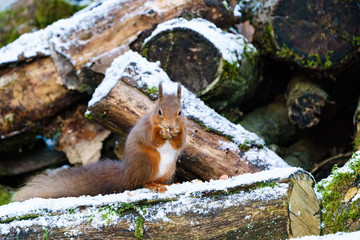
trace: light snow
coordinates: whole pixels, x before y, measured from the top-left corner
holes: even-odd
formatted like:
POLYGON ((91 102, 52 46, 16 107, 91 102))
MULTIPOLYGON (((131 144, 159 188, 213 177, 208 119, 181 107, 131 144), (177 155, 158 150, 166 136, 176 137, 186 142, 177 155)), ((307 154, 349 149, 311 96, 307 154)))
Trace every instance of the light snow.
POLYGON ((339 232, 334 234, 330 234, 322 236, 308 236, 296 238, 291 238, 291 240, 359 240, 360 238, 360 231, 358 231, 356 232, 349 233, 339 232))
MULTIPOLYGON (((32 214, 36 214, 40 216, 30 220, 14 220, 9 223, 4 223, 0 224, 0 230, 1 234, 5 234, 9 233, 10 229, 18 230, 25 229, 31 226, 54 227, 63 227, 68 228, 85 223, 89 223, 90 217, 92 227, 102 227, 108 224, 114 224, 122 218, 110 212, 109 218, 104 219, 104 210, 101 210, 101 206, 110 205, 108 206, 116 208, 125 203, 133 203, 161 199, 167 200, 172 199, 177 201, 163 203, 152 209, 148 209, 143 215, 146 221, 170 221, 167 216, 169 212, 180 214, 191 211, 201 214, 205 214, 215 208, 232 206, 238 204, 240 205, 250 199, 260 199, 264 201, 278 198, 286 193, 287 189, 287 184, 279 184, 273 188, 266 187, 247 192, 241 192, 231 195, 221 204, 200 197, 202 193, 212 191, 224 191, 239 186, 251 184, 258 182, 278 181, 289 177, 298 171, 303 171, 298 168, 282 168, 251 174, 246 174, 233 177, 226 180, 212 180, 208 182, 193 181, 169 186, 167 191, 163 193, 156 193, 147 189, 140 189, 132 191, 126 191, 123 193, 92 197, 88 196, 63 198, 57 199, 42 199, 38 198, 32 199, 22 202, 11 203, 0 207, 0 220, 4 220, 32 214), (199 204, 203 204, 206 203, 206 209, 203 211, 199 204), (78 210, 75 208, 87 206, 86 210, 78 210), (54 214, 57 213, 67 213, 73 208, 73 213, 69 214, 54 214)), ((130 218, 126 220, 132 222, 130 218)))

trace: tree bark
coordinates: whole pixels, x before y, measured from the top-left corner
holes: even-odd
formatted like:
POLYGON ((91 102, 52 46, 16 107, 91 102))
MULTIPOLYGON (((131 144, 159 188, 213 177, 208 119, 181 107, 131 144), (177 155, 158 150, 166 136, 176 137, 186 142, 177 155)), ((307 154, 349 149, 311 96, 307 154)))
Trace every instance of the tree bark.
POLYGON ((359 7, 356 1, 316 0, 317 1, 303 0, 266 0, 260 4, 257 0, 245 1, 241 1, 235 9, 237 14, 242 16, 243 20, 251 20, 252 25, 255 26, 254 43, 267 51, 272 55, 284 60, 293 62, 302 68, 311 69, 333 73, 340 70, 354 60, 358 54, 360 46, 359 36, 360 30, 360 14, 359 7))
POLYGON ((10 227, 10 232, 1 236, 5 239, 45 237, 51 239, 75 236, 90 239, 102 239, 106 238, 119 239, 153 238, 158 239, 210 239, 214 238, 278 239, 284 239, 309 235, 320 235, 320 209, 319 202, 313 189, 314 181, 310 174, 301 170, 285 169, 283 173, 274 171, 266 173, 268 177, 258 177, 265 173, 243 176, 238 176, 233 179, 212 181, 208 183, 194 182, 168 186, 168 192, 160 194, 146 192, 147 198, 138 198, 143 190, 131 191, 116 195, 113 204, 108 196, 92 198, 91 203, 85 201, 78 206, 55 210, 49 209, 45 205, 56 204, 56 200, 46 200, 39 209, 30 209, 18 215, 10 214, 0 216, 2 228, 10 227), (21 228, 22 221, 32 221, 25 229, 21 228), (104 205, 99 202, 102 198, 106 198, 108 203, 104 205), (255 181, 250 180, 241 183, 246 177, 255 181), (59 222, 66 227, 58 227, 59 222), (81 213, 81 220, 77 220, 81 213), (44 220, 39 223, 38 219, 44 220))
POLYGON ((173 81, 180 82, 191 91, 199 96, 214 108, 218 110, 222 110, 231 104, 241 105, 245 99, 249 98, 254 92, 259 83, 259 67, 256 49, 242 36, 224 32, 213 24, 201 19, 195 19, 188 21, 184 19, 176 19, 160 24, 150 37, 145 40, 142 51, 146 58, 150 61, 161 61, 161 66, 173 81))
POLYGON ((288 110, 288 115, 291 122, 301 128, 309 128, 314 126, 318 124, 320 120, 321 110, 325 105, 328 102, 329 96, 321 86, 303 75, 295 74, 292 78, 288 85, 286 96, 287 100, 286 99, 288 110))

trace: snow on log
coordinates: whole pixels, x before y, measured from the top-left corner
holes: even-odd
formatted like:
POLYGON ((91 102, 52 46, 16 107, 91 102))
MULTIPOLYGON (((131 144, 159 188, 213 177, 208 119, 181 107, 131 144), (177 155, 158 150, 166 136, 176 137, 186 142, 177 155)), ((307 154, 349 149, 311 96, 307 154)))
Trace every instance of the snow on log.
POLYGON ((309 128, 314 126, 318 124, 320 120, 321 113, 321 109, 329 102, 329 97, 326 91, 318 84, 307 77, 303 75, 295 74, 290 81, 287 88, 286 101, 287 103, 289 120, 294 124, 301 128, 309 128))
POLYGON ((209 182, 194 181, 171 185, 166 192, 159 194, 146 189, 141 189, 103 196, 53 199, 31 199, 22 203, 13 203, 0 207, 0 230, 3 239, 33 239, 41 237, 50 239, 71 238, 102 239, 106 238, 127 239, 143 238, 166 239, 208 239, 212 238, 227 239, 239 238, 254 239, 284 239, 309 235, 320 235, 320 225, 319 202, 313 189, 314 181, 310 174, 297 168, 282 168, 251 174, 240 175, 226 180, 213 180, 209 182))
POLYGON ((259 74, 256 48, 241 35, 224 32, 214 24, 206 20, 198 18, 189 21, 182 18, 177 19, 173 19, 158 25, 156 29, 152 32, 151 36, 145 39, 142 51, 143 55, 150 61, 161 61, 161 66, 173 81, 180 82, 188 89, 199 96, 216 109, 225 107, 230 103, 241 104, 245 99, 253 94, 256 87, 259 83, 259 74))
MULTIPOLYGON (((288 166, 285 162, 265 146, 263 140, 254 134, 247 131, 239 125, 233 124, 208 107, 192 93, 183 87, 182 92, 182 105, 185 113, 188 118, 188 128, 187 145, 179 160, 178 168, 181 175, 187 179, 199 178, 205 180, 216 179, 225 174, 231 176, 249 172, 256 172, 261 170, 288 166)), ((151 63, 137 53, 130 51, 114 60, 107 72, 105 78, 95 91, 88 107, 87 117, 96 121, 110 130, 124 136, 138 120, 142 116, 151 111, 155 105, 153 100, 157 98, 157 87, 159 82, 164 81, 164 91, 174 91, 176 86, 162 69, 158 67, 158 63, 151 63)))
POLYGON ((252 0, 240 1, 234 8, 234 14, 243 18, 243 20, 250 20, 255 29, 254 37, 254 42, 272 54, 282 59, 293 62, 304 68, 330 71, 341 70, 342 67, 347 65, 356 58, 360 49, 360 7, 357 1, 317 0, 268 0, 264 1, 252 0))
POLYGON ((334 168, 331 174, 326 178, 317 183, 315 188, 321 198, 322 204, 322 219, 323 223, 322 230, 323 234, 335 233, 341 231, 360 231, 360 210, 359 212, 360 196, 359 176, 360 168, 360 151, 356 151, 349 161, 341 168, 334 168))
POLYGON ((79 92, 69 90, 76 90, 80 92, 92 92, 99 82, 87 75, 87 71, 82 71, 91 59, 117 48, 129 49, 129 44, 137 38, 142 31, 150 28, 155 24, 177 17, 182 14, 202 13, 210 19, 221 21, 225 13, 220 6, 207 6, 203 0, 190 1, 186 0, 173 1, 153 0, 146 1, 140 0, 109 0, 94 3, 67 19, 62 19, 43 29, 32 33, 23 34, 15 41, 0 49, 0 136, 4 138, 42 125, 42 120, 50 118, 57 114, 76 102, 79 92))

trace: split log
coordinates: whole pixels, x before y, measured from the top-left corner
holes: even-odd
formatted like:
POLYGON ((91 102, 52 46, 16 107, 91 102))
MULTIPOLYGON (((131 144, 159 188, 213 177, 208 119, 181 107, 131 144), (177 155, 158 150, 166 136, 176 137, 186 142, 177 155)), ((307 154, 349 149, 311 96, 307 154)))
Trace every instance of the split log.
POLYGON ((360 213, 359 209, 360 199, 359 170, 360 172, 360 152, 356 151, 349 161, 341 168, 334 168, 330 175, 316 184, 316 190, 321 197, 323 210, 322 213, 323 226, 322 231, 325 234, 338 232, 359 231, 360 229, 360 213))
POLYGON ((314 126, 318 124, 320 120, 321 109, 329 102, 328 100, 329 96, 321 86, 303 75, 295 74, 292 78, 288 85, 286 96, 286 102, 288 109, 288 115, 291 122, 301 128, 309 128, 314 126))
POLYGON ((57 138, 57 142, 55 146, 56 149, 64 152, 68 159, 71 164, 80 164, 84 165, 96 162, 101 158, 102 141, 110 135, 110 131, 105 129, 97 123, 91 122, 83 116, 87 106, 80 105, 71 116, 62 121, 61 130, 59 137, 57 138))
POLYGON ((264 139, 267 144, 277 144, 281 145, 285 144, 289 144, 294 141, 295 136, 297 128, 289 121, 287 113, 287 109, 285 103, 278 101, 279 102, 274 102, 262 107, 257 108, 253 111, 245 115, 239 123, 246 129, 250 131, 255 133, 264 139))
POLYGON ((254 37, 254 44, 260 46, 271 54, 287 61, 292 61, 302 68, 315 69, 322 71, 335 72, 346 66, 356 58, 360 49, 360 8, 357 1, 318 0, 314 1, 306 0, 266 0, 260 4, 257 0, 241 1, 234 8, 235 14, 240 15, 245 20, 250 20, 255 29, 254 37))
POLYGON ((225 180, 217 180, 209 182, 202 182, 196 181, 168 186, 168 190, 163 194, 154 193, 147 189, 142 189, 104 196, 55 199, 33 199, 20 203, 13 203, 0 207, 0 229, 3 239, 27 238, 32 239, 40 237, 55 239, 67 237, 77 237, 89 239, 102 239, 106 238, 119 239, 146 239, 150 238, 159 239, 232 239, 240 238, 253 239, 287 239, 291 237, 320 234, 320 209, 319 202, 313 189, 314 181, 310 174, 295 168, 285 168, 238 176, 225 180))
POLYGON ((174 19, 158 25, 150 37, 145 40, 142 51, 144 56, 151 61, 161 61, 161 66, 173 81, 180 82, 188 89, 202 98, 215 109, 222 109, 231 104, 241 105, 244 100, 252 95, 256 87, 259 83, 259 69, 256 49, 243 36, 224 32, 213 24, 205 20, 199 18, 188 21, 181 18, 179 19, 174 19))
MULTIPOLYGON (((190 120, 188 122, 187 145, 179 160, 178 174, 187 180, 197 178, 208 180, 212 178, 216 179, 225 174, 231 176, 249 172, 254 172, 275 167, 287 166, 281 159, 263 145, 263 141, 253 133, 248 132, 239 125, 234 125, 216 113, 183 87, 182 102, 184 112, 190 120)), ((150 63, 135 52, 128 52, 115 60, 108 70, 104 80, 96 90, 88 108, 87 117, 96 121, 113 132, 126 136, 139 118, 152 110, 155 104, 146 94, 154 100, 157 96, 157 87, 159 82, 163 81, 165 85, 176 87, 169 79, 165 72, 154 63, 150 63)))
POLYGON ((129 44, 135 40, 140 32, 150 28, 154 25, 186 13, 193 14, 201 13, 215 21, 225 20, 223 7, 219 6, 208 5, 202 0, 190 1, 186 0, 174 1, 169 1, 158 0, 146 2, 139 0, 118 1, 95 3, 79 12, 70 18, 61 20, 42 30, 29 34, 25 34, 12 43, 0 49, 0 134, 3 138, 41 125, 43 120, 54 116, 76 102, 79 97, 79 92, 91 93, 99 82, 85 71, 81 71, 91 59, 119 47, 129 50, 129 44))

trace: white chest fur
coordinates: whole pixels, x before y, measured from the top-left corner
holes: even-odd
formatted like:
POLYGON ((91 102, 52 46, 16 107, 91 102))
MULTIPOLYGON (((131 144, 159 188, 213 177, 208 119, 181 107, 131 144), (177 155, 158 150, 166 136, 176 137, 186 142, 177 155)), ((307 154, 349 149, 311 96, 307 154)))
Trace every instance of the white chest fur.
POLYGON ((160 156, 159 171, 157 177, 158 178, 162 177, 165 173, 169 166, 175 161, 176 161, 177 151, 174 149, 173 148, 169 142, 170 141, 166 141, 162 146, 156 149, 159 152, 160 156))

